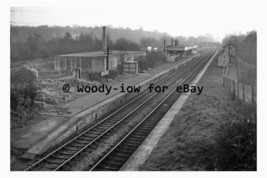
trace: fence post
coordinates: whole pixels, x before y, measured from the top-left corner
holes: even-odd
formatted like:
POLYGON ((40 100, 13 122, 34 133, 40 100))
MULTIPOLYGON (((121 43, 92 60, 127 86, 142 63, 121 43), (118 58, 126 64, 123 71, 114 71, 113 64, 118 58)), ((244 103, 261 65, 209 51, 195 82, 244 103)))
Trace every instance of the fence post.
POLYGON ((253 93, 253 100, 255 104, 257 102, 257 98, 256 89, 253 85, 252 87, 253 93))
POLYGON ((255 103, 254 96, 254 87, 252 85, 252 103, 255 103))
POLYGON ((245 88, 243 82, 242 84, 243 94, 243 98, 244 104, 246 102, 245 99, 245 88))
POLYGON ((233 92, 234 96, 235 94, 235 84, 234 80, 232 80, 233 92))
POLYGON ((237 82, 238 86, 238 97, 241 101, 242 98, 240 96, 240 84, 241 83, 237 82))
POLYGON ((236 94, 237 98, 239 98, 239 94, 238 81, 235 81, 236 90, 236 94))
POLYGON ((64 61, 64 70, 67 70, 67 60, 65 56, 64 61))

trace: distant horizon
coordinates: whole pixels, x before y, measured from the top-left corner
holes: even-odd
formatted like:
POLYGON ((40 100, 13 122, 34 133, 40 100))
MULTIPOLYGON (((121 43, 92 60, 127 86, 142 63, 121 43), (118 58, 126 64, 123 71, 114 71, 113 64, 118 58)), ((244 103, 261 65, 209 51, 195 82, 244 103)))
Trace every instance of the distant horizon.
POLYGON ((133 30, 143 29, 145 31, 149 31, 169 34, 171 36, 178 36, 191 37, 204 36, 210 33, 216 41, 221 42, 224 37, 230 34, 245 34, 250 31, 256 31, 258 22, 258 19, 248 13, 252 8, 257 9, 259 5, 251 1, 246 1, 242 2, 232 1, 229 7, 228 0, 222 1, 213 0, 208 2, 194 1, 174 1, 170 0, 162 1, 153 1, 143 2, 138 0, 134 1, 126 1, 116 0, 111 2, 95 1, 93 0, 89 2, 75 3, 67 3, 61 4, 57 7, 10 7, 10 24, 14 26, 29 26, 33 27, 42 26, 46 26, 51 27, 55 26, 64 27, 68 26, 71 27, 79 26, 84 27, 94 27, 109 26, 115 28, 129 28, 133 30), (181 8, 173 8, 175 7, 183 7, 181 8))
MULTIPOLYGON (((187 39, 191 37, 192 37, 196 38, 201 36, 205 36, 205 37, 210 34, 213 35, 210 33, 202 34, 197 36, 193 36, 193 35, 188 36, 182 35, 183 34, 177 36, 173 36, 167 32, 164 32, 156 30, 149 30, 138 28, 134 29, 130 27, 120 27, 122 26, 117 27, 109 24, 110 25, 97 25, 93 26, 75 25, 22 25, 10 24, 11 27, 32 27, 36 28, 41 27, 50 27, 48 28, 57 27, 63 27, 61 28, 67 27, 74 28, 78 27, 91 28, 103 28, 101 27, 105 26, 112 29, 129 29, 134 31, 137 30, 141 30, 145 32, 154 32, 158 33, 165 34, 168 36, 175 38, 176 37, 183 37, 187 39)), ((224 37, 227 37, 225 36, 220 40, 214 38, 215 42, 217 42, 221 43, 224 37)), ((244 33, 238 33, 246 35, 245 34, 252 31, 256 31, 257 30, 252 30, 244 33)), ((228 35, 232 35, 237 34, 235 33, 233 34, 226 34, 228 35)))
MULTIPOLYGON (((36 28, 41 27, 56 28, 54 27, 67 28, 102 28, 104 26, 105 26, 111 29, 124 29, 124 30, 128 29, 134 31, 141 31, 145 32, 158 33, 163 35, 161 36, 166 36, 172 38, 177 38, 181 37, 186 39, 190 39, 188 38, 192 37, 196 39, 200 37, 207 37, 213 34, 205 34, 197 36, 186 36, 182 35, 176 36, 172 36, 166 32, 162 32, 154 30, 154 31, 147 30, 139 28, 140 29, 133 29, 129 27, 117 27, 110 25, 96 26, 98 25, 93 26, 89 26, 75 25, 68 25, 64 26, 56 25, 39 25, 35 26, 27 25, 15 25, 11 24, 11 27, 23 27, 36 28)), ((213 37, 214 42, 222 43, 221 42, 223 41, 219 41, 214 38, 213 37)), ((206 41, 197 41, 200 42, 208 42, 206 41)), ((79 37, 79 34, 71 34, 74 35, 78 35, 79 37)), ((91 34, 89 33, 91 32, 87 33, 88 34, 91 34)), ((154 38, 156 37, 151 37, 154 38)), ((117 39, 119 38, 114 38, 117 39)), ((148 37, 149 39, 149 36, 148 37)))
MULTIPOLYGON (((72 28, 79 27, 93 28, 97 27, 101 28, 101 27, 105 26, 109 28, 118 29, 123 29, 138 30, 142 30, 139 28, 124 27, 118 26, 118 27, 111 25, 96 25, 92 26, 76 25, 42 25, 22 25, 10 24, 10 26, 23 27, 35 27, 35 28, 44 26, 51 27, 68 27, 72 28)), ((173 36, 167 32, 155 30, 147 30, 142 28, 143 31, 149 32, 153 32, 162 33, 170 36, 171 37, 183 37, 187 38, 192 37, 196 38, 200 36, 206 36, 208 34, 213 34, 211 33, 201 34, 196 36, 192 35, 187 36, 182 34, 173 36)), ((241 34, 245 34, 252 31, 257 31, 255 30, 248 30, 250 31, 236 33, 236 32, 231 33, 227 34, 221 38, 217 39, 219 38, 214 37, 215 42, 217 42, 221 43, 224 37, 226 37, 228 35, 241 34)))

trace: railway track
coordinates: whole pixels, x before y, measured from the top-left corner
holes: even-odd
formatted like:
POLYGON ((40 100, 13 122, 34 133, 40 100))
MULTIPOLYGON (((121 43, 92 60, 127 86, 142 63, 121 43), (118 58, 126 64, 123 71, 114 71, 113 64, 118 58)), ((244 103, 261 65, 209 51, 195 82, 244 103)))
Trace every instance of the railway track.
MULTIPOLYGON (((163 96, 162 93, 144 91, 144 92, 137 96, 136 98, 107 116, 99 122, 94 125, 81 133, 50 153, 33 164, 24 170, 27 171, 50 171, 69 170, 71 163, 85 152, 95 149, 98 145, 101 142, 112 135, 119 128, 125 125, 131 121, 135 115, 141 112, 144 107, 148 105, 153 103, 158 96, 163 96)), ((128 154, 119 153, 120 157, 118 156, 112 159, 114 151, 124 142, 122 141, 117 141, 113 146, 100 155, 100 159, 96 161, 95 160, 96 164, 92 165, 88 170, 118 170, 118 166, 118 162, 124 163, 121 158, 126 159, 128 154), (112 163, 117 166, 116 168, 112 167, 110 163, 110 159, 112 163), (104 164, 108 163, 108 165, 104 164)), ((167 85, 171 86, 177 79, 182 78, 188 78, 188 73, 195 73, 191 71, 204 62, 200 62, 203 60, 210 57, 213 53, 209 53, 194 60, 190 66, 186 66, 184 72, 179 71, 170 76, 163 81, 156 85, 167 85)), ((149 122, 158 123, 155 121, 158 120, 166 110, 168 106, 163 104, 165 109, 159 108, 159 105, 148 114, 145 118, 146 118, 153 113, 157 113, 157 118, 154 122, 153 119, 149 122)), ((135 132, 133 129, 139 128, 141 123, 146 123, 144 119, 136 125, 131 127, 131 131, 126 136, 124 135, 122 140, 125 140, 129 135, 131 133, 135 132)), ((133 146, 127 151, 131 155, 129 151, 135 149, 137 145, 137 139, 135 147, 133 144, 134 141, 130 142, 130 146, 133 146)), ((148 127, 144 126, 147 130, 143 133, 149 134, 152 129, 151 125, 148 127)), ((139 134, 142 139, 146 138, 145 134, 139 134)), ((169 98, 172 93, 168 94, 169 98)), ((185 79, 182 81, 185 82, 185 79)), ((165 101, 166 99, 162 100, 165 101)))
MULTIPOLYGON (((163 100, 140 122, 123 138, 108 152, 104 155, 102 157, 94 166, 89 169, 91 171, 118 171, 129 158, 142 143, 149 134, 161 119, 167 112, 172 105, 178 98, 181 94, 175 91, 175 89, 170 93, 169 93, 167 97, 163 100)), ((206 63, 210 56, 203 62, 184 79, 181 83, 182 84, 186 82, 191 82, 187 81, 194 78, 206 63)))

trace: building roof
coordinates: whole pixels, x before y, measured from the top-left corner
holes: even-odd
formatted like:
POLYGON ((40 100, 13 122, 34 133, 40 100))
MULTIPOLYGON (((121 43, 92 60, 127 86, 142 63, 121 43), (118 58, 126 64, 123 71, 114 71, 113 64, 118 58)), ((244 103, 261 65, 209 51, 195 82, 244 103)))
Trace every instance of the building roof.
POLYGON ((229 56, 229 55, 226 51, 222 49, 218 54, 218 56, 222 55, 226 55, 229 56))
POLYGON ((227 54, 223 51, 225 50, 221 50, 218 54, 218 55, 222 55, 223 53, 227 54))
POLYGON ((196 44, 195 46, 189 46, 179 45, 177 46, 168 46, 166 47, 166 51, 187 51, 188 50, 197 48, 196 44))
POLYGON ((227 54, 228 53, 222 52, 217 55, 219 56, 225 56, 229 57, 229 55, 227 54))
MULTIPOLYGON (((96 51, 92 52, 88 52, 76 53, 70 54, 56 55, 59 57, 106 57, 105 51, 96 51)), ((145 54, 145 51, 125 51, 115 50, 111 50, 111 54, 109 55, 118 55, 123 52, 124 54, 124 51, 126 55, 141 55, 145 54)))
POLYGON ((96 51, 94 52, 86 52, 78 53, 68 54, 58 55, 56 56, 65 57, 92 57, 105 56, 104 52, 102 51, 96 51))

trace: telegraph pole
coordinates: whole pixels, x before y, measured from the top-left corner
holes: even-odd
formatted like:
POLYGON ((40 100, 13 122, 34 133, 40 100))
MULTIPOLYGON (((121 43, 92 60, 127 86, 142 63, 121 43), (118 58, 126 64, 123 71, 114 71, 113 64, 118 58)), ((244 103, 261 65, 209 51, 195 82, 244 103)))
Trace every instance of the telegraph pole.
POLYGON ((223 48, 226 53, 227 55, 228 53, 229 59, 229 63, 231 61, 231 57, 236 55, 232 53, 234 52, 235 53, 236 53, 237 47, 237 46, 231 43, 230 40, 230 38, 228 43, 228 45, 227 43, 224 47, 223 45, 223 48))
POLYGON ((110 47, 107 47, 107 51, 104 53, 107 55, 106 60, 106 69, 108 72, 109 68, 109 55, 113 53, 112 52, 109 48, 110 47))
POLYGON ((165 53, 166 48, 165 50, 166 42, 166 40, 164 38, 164 40, 163 43, 164 41, 163 52, 165 53))
POLYGON ((230 38, 229 40, 228 49, 229 61, 230 63, 231 59, 231 53, 230 50, 231 52, 230 48, 231 44, 230 42, 230 38))

